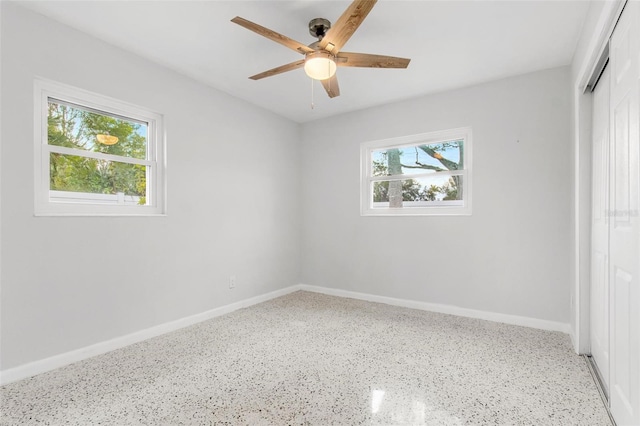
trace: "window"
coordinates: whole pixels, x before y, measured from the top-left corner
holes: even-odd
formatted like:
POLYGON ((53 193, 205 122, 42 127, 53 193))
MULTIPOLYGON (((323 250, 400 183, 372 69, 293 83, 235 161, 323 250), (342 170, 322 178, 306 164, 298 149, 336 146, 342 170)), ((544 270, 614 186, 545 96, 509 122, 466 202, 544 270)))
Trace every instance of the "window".
POLYGON ((379 141, 366 142, 361 145, 361 215, 471 215, 471 128, 463 128, 452 130, 416 135, 379 141))
POLYGON ((35 83, 35 215, 160 215, 165 213, 164 187, 164 145, 162 116, 113 99, 57 83, 38 79, 35 83))

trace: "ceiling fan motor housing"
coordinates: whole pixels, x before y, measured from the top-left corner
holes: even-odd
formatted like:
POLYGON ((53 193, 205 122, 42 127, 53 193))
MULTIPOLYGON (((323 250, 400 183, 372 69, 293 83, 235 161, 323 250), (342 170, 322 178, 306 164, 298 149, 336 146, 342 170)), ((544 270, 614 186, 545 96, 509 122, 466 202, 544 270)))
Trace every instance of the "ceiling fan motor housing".
POLYGON ((331 28, 331 24, 329 20, 322 18, 313 18, 309 23, 309 33, 320 40, 326 35, 327 31, 331 28))

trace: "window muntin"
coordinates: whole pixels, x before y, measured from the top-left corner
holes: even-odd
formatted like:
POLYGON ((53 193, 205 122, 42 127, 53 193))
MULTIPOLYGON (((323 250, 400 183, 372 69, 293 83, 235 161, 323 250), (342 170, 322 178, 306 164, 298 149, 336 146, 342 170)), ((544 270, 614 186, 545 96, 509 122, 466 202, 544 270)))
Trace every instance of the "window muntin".
POLYGON ((471 130, 466 128, 442 132, 418 135, 388 140, 363 143, 361 148, 362 166, 361 211, 362 215, 414 215, 471 214, 470 155, 471 130))
POLYGON ((162 128, 162 116, 116 100, 60 84, 36 79, 36 142, 36 188, 35 215, 155 215, 164 213, 164 152, 162 128))

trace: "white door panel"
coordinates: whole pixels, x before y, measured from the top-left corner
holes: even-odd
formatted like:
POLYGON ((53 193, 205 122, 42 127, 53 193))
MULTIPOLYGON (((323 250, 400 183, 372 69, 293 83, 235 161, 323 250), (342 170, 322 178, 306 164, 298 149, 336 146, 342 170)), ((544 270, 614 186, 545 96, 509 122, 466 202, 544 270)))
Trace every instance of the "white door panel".
POLYGON ((640 425, 640 219, 639 215, 640 205, 640 2, 628 1, 610 41, 611 93, 610 173, 609 269, 610 297, 610 369, 609 382, 611 411, 618 425, 640 425))

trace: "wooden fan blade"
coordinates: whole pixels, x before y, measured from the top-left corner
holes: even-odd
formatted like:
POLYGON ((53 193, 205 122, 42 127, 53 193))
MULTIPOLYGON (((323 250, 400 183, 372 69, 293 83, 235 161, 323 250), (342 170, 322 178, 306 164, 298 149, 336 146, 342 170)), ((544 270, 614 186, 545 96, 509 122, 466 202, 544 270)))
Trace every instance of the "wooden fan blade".
POLYGON ((405 68, 409 65, 410 59, 404 58, 380 55, 348 52, 340 52, 336 59, 337 66, 346 67, 361 67, 384 68, 405 68))
POLYGON ((339 86, 336 73, 330 78, 325 80, 321 80, 321 82, 327 93, 330 98, 333 98, 339 96, 340 94, 339 86))
POLYGON ((303 67, 305 63, 304 59, 298 61, 277 67, 250 77, 249 78, 253 80, 257 80, 268 77, 272 76, 303 67))
POLYGON ((352 4, 348 7, 319 43, 320 49, 326 50, 336 55, 357 29, 369 13, 375 4, 377 0, 354 0, 352 4))
POLYGON ((313 52, 313 50, 307 46, 272 30, 237 16, 230 21, 233 22, 258 34, 298 52, 302 54, 313 52))

